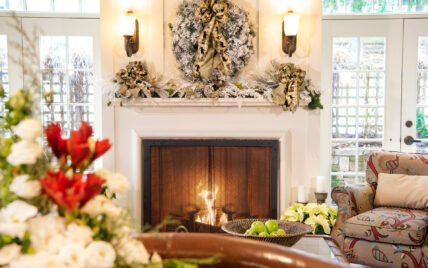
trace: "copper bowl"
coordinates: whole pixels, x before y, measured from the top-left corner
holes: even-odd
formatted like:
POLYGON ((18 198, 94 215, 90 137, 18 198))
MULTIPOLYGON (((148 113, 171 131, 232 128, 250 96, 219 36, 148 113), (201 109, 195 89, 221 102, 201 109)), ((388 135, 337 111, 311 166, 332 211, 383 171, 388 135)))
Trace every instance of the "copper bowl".
POLYGON ((160 233, 158 234, 143 234, 136 237, 143 242, 149 253, 158 252, 164 259, 173 258, 208 258, 220 254, 222 260, 219 264, 208 266, 200 266, 203 267, 273 267, 271 268, 280 267, 315 267, 319 268, 330 267, 349 267, 342 264, 325 259, 318 256, 268 243, 236 238, 222 234, 190 233, 160 233))
POLYGON ((222 230, 229 234, 237 237, 244 238, 252 239, 267 242, 274 243, 285 246, 290 247, 299 241, 304 235, 309 234, 313 232, 313 228, 310 226, 302 223, 296 222, 285 221, 277 220, 279 228, 285 230, 286 235, 265 236, 251 235, 245 235, 246 230, 250 228, 253 222, 258 221, 265 222, 270 219, 241 219, 239 220, 234 220, 222 225, 222 230))

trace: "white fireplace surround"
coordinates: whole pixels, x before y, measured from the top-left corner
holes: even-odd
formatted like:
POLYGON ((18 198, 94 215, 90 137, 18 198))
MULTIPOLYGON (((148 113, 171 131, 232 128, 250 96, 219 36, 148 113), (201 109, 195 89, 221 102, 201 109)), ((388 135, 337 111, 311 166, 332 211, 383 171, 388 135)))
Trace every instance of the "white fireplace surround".
POLYGON ((130 210, 134 218, 140 221, 142 213, 143 188, 142 155, 142 140, 147 139, 273 139, 279 141, 278 201, 279 215, 296 200, 297 195, 296 190, 299 185, 307 185, 309 197, 309 192, 313 193, 313 189, 309 189, 311 182, 318 172, 319 168, 319 117, 318 112, 309 112, 305 110, 301 110, 293 114, 289 112, 283 112, 281 108, 266 102, 255 104, 242 102, 240 108, 235 101, 228 104, 204 104, 189 102, 185 106, 161 105, 150 103, 137 103, 123 107, 115 105, 110 108, 114 119, 109 125, 115 129, 109 137, 113 142, 113 149, 104 159, 104 166, 109 167, 127 176, 131 182, 131 191, 118 197, 118 202, 130 210))

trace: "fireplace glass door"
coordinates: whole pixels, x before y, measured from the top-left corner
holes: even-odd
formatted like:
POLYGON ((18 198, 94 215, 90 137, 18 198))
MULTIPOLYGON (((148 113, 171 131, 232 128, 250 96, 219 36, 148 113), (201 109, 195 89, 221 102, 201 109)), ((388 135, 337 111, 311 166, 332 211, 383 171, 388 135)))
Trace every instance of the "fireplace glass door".
POLYGON ((277 218, 277 141, 237 140, 145 140, 143 144, 144 152, 144 217, 143 222, 156 225, 168 218, 175 221, 166 224, 164 231, 174 231, 180 226, 184 226, 189 232, 219 232, 221 224, 231 220, 245 218, 277 218))

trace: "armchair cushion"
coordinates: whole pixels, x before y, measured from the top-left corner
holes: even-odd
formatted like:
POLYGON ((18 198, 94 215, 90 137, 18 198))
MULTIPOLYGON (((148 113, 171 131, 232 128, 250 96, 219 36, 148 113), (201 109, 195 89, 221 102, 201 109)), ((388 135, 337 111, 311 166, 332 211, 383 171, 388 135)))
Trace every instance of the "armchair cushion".
POLYGON ((355 238, 363 239, 369 241, 392 243, 407 245, 419 245, 423 244, 426 238, 428 225, 428 211, 422 210, 416 210, 397 208, 379 207, 348 219, 345 223, 345 229, 344 227, 345 236, 355 238))

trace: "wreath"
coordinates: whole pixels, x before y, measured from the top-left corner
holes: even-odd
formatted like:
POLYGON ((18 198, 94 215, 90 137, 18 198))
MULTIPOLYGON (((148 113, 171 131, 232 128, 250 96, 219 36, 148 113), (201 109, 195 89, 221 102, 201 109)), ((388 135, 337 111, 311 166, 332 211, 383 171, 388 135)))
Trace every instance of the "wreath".
POLYGON ((222 80, 235 76, 243 67, 247 65, 254 50, 253 39, 255 36, 255 32, 249 21, 249 13, 232 3, 226 0, 185 0, 180 5, 173 22, 169 24, 172 34, 172 41, 173 51, 179 68, 187 78, 195 81, 199 80, 208 81, 215 79, 216 75, 220 74, 223 78, 222 80))

